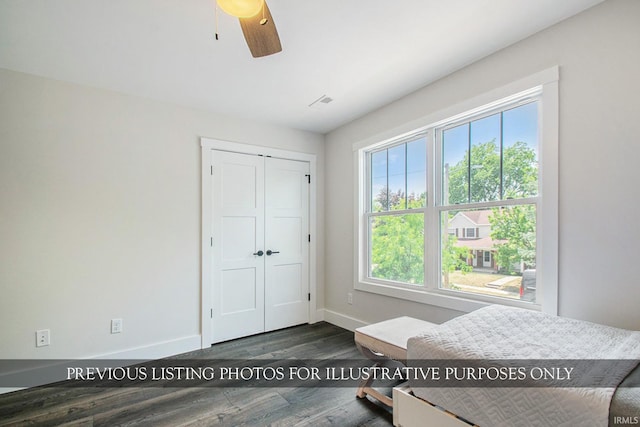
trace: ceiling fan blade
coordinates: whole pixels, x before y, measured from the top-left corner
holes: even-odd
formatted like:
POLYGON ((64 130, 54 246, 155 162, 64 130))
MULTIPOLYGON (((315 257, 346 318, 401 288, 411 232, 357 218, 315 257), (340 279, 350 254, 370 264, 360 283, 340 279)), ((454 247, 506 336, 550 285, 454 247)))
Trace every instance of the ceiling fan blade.
POLYGON ((265 1, 262 11, 255 16, 250 18, 239 18, 240 23, 244 36, 252 55, 254 58, 266 56, 280 52, 282 49, 277 30, 269 9, 265 1), (260 24, 263 19, 267 20, 265 24, 260 24))

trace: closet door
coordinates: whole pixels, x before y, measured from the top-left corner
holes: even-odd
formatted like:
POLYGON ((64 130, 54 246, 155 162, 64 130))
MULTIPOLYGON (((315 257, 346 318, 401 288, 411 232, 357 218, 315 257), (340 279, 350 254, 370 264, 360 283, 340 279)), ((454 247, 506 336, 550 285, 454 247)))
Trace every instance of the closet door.
POLYGON ((212 343, 309 322, 309 163, 298 161, 212 150, 212 302, 212 343))
POLYGON ((309 262, 309 219, 309 164, 305 162, 270 158, 266 158, 265 183, 265 303, 265 330, 269 331, 308 322, 309 318, 309 262))
POLYGON ((264 209, 264 161, 262 157, 213 150, 212 155, 213 176, 212 195, 213 212, 212 222, 212 342, 218 342, 262 332, 264 331, 264 257, 264 209))

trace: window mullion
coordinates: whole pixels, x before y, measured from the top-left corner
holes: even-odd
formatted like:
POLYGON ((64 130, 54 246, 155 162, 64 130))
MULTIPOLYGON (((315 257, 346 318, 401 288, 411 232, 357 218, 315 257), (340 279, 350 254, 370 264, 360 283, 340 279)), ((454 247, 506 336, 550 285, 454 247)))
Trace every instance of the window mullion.
POLYGON ((389 149, 385 149, 386 161, 386 211, 390 211, 390 203, 389 182, 389 149))
POLYGON ((468 178, 467 184, 468 188, 467 189, 467 202, 471 204, 471 147, 471 127, 470 123, 466 126, 468 126, 468 151, 467 174, 467 180, 468 178))
POLYGON ((492 207, 507 206, 521 205, 530 204, 536 204, 540 199, 539 195, 535 197, 533 197, 518 199, 510 199, 480 202, 465 204, 443 205, 438 207, 438 211, 451 210, 472 210, 492 208, 492 207))
POLYGON ((373 199, 372 194, 373 188, 371 184, 372 182, 372 152, 367 152, 364 157, 366 162, 365 173, 365 182, 364 186, 365 192, 365 205, 364 212, 368 213, 373 211, 373 199))
POLYGON ((427 196, 426 204, 425 225, 425 246, 424 251, 425 255, 424 266, 425 288, 429 290, 434 290, 438 288, 439 278, 439 259, 438 252, 439 248, 438 237, 438 214, 436 207, 438 200, 442 200, 441 182, 442 176, 441 161, 436 160, 441 158, 441 149, 439 141, 439 134, 433 129, 427 133, 427 196))
POLYGON ((407 143, 404 143, 404 154, 405 154, 404 158, 405 172, 404 176, 405 180, 404 185, 405 193, 404 191, 405 197, 405 209, 408 209, 408 196, 409 198, 408 191, 408 157, 407 152, 408 150, 407 143))
POLYGON ((499 145, 500 155, 500 162, 499 169, 500 179, 499 198, 501 201, 504 197, 504 182, 503 169, 504 147, 504 122, 503 118, 504 112, 500 112, 500 141, 499 145))
POLYGON ((364 214, 368 218, 372 217, 391 216, 397 216, 409 214, 422 213, 426 213, 426 208, 413 208, 415 209, 395 210, 386 211, 378 212, 372 212, 364 214))

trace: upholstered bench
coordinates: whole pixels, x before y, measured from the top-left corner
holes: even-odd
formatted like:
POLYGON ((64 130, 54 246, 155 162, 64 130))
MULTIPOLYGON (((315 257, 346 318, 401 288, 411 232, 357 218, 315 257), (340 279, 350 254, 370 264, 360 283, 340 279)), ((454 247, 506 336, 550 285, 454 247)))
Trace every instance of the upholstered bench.
MULTIPOLYGON (((426 329, 436 325, 432 323, 409 317, 404 316, 357 328, 355 332, 355 342, 357 347, 362 354, 375 362, 374 366, 383 366, 394 360, 406 365, 407 353, 407 340, 411 337, 418 335, 426 329)), ((386 405, 392 407, 393 403, 392 399, 372 388, 373 376, 362 380, 357 391, 356 396, 360 398, 370 395, 386 405)))

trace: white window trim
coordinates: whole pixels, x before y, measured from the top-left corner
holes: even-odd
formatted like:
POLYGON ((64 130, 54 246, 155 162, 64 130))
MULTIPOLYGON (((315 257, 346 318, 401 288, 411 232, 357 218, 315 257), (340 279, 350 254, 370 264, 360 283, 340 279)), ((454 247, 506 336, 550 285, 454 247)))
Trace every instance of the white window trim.
MULTIPOLYGON (((355 186, 354 211, 354 289, 464 312, 469 312, 481 307, 495 303, 523 307, 557 315, 558 311, 558 113, 559 106, 558 92, 559 68, 555 66, 406 124, 353 144, 354 158, 354 182, 355 186), (367 250, 368 244, 367 223, 363 220, 367 202, 365 169, 366 152, 389 143, 427 132, 428 139, 427 153, 436 153, 432 130, 445 123, 450 123, 491 109, 508 102, 538 92, 542 105, 539 123, 541 145, 539 153, 539 197, 537 217, 538 236, 537 245, 537 279, 539 283, 535 304, 480 295, 461 293, 432 287, 439 272, 430 271, 425 274, 425 287, 368 278, 367 250)), ((427 189, 434 189, 433 180, 437 178, 432 167, 428 172, 427 189)), ((433 259, 433 245, 428 244, 425 250, 425 259, 433 259)), ((428 214, 425 221, 438 221, 437 216, 428 214)), ((437 230, 437 224, 425 224, 425 229, 437 230)))

